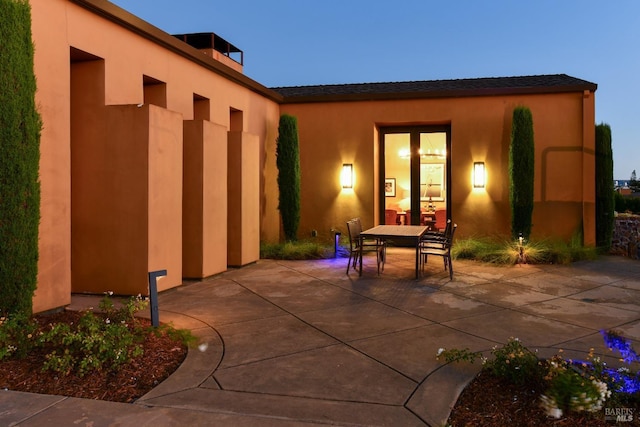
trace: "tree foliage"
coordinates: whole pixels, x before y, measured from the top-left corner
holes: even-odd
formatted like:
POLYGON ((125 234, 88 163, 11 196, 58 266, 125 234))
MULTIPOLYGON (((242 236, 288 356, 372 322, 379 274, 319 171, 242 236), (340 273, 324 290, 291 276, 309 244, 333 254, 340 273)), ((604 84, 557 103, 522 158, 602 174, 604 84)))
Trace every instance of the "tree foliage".
POLYGON ((40 215, 40 188, 38 179, 39 163, 39 147, 41 123, 35 104, 36 81, 33 66, 34 51, 31 35, 31 12, 28 0, 0 0, 0 232, 0 313, 31 313, 33 296, 37 280, 38 242, 38 231, 40 215))
POLYGON ((614 203, 613 168, 613 160, 611 130, 609 125, 603 123, 595 126, 595 137, 596 162, 595 166, 596 184, 596 245, 604 251, 608 251, 611 245, 614 227, 614 203))
POLYGON ((285 114, 280 117, 276 152, 278 172, 279 202, 278 208, 281 214, 284 232, 286 240, 291 241, 297 240, 297 232, 300 220, 300 170, 299 149, 297 119, 293 116, 285 114))
POLYGON ((509 155, 510 199, 512 215, 511 231, 514 240, 521 235, 526 239, 530 237, 532 226, 532 217, 534 205, 534 158, 535 154, 533 124, 532 114, 529 108, 522 106, 514 108, 512 122, 511 141, 509 155))
POLYGON ((622 213, 627 213, 640 214, 640 198, 628 196, 624 196, 617 192, 615 192, 614 195, 615 211, 622 213))
POLYGON ((636 173, 635 169, 634 169, 631 174, 629 182, 629 187, 631 191, 631 192, 635 193, 640 192, 640 183, 637 179, 636 173))

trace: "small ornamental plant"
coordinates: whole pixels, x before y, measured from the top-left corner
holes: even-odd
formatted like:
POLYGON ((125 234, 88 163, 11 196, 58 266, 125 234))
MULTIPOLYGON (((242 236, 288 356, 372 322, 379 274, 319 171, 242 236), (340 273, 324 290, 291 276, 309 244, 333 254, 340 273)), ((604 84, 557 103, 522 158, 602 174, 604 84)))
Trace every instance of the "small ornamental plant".
MULTIPOLYGON (((546 390, 540 397, 542 407, 549 416, 559 418, 566 412, 595 412, 602 409, 605 401, 611 396, 611 392, 605 382, 597 377, 606 378, 606 371, 599 369, 601 375, 595 376, 596 372, 588 362, 584 362, 563 359, 559 354, 546 362, 548 370, 544 378, 548 385, 546 390)), ((589 358, 593 358, 593 349, 590 349, 589 358)), ((599 359, 594 361, 602 368, 599 359)))
MULTIPOLYGON (((84 311, 77 322, 49 324, 41 327, 36 320, 17 314, 0 316, 0 361, 10 359, 24 358, 34 349, 44 349, 43 371, 49 370, 65 375, 73 373, 81 377, 93 371, 110 370, 115 371, 121 366, 142 355, 142 344, 145 338, 151 331, 134 315, 148 306, 148 301, 139 295, 130 299, 117 308, 112 299, 113 292, 107 292, 99 305, 99 314, 91 309, 84 311)), ((164 332, 177 341, 189 344, 196 339, 186 331, 177 331, 170 327, 153 328, 157 334, 164 332)))
POLYGON ((61 323, 50 325, 50 329, 41 336, 41 345, 50 346, 54 349, 47 355, 43 368, 65 374, 76 372, 80 377, 93 370, 100 370, 106 367, 116 370, 119 366, 143 354, 141 343, 144 339, 144 329, 134 317, 135 313, 148 305, 146 301, 140 296, 131 298, 121 308, 116 309, 111 298, 112 293, 108 292, 99 304, 102 315, 98 315, 89 310, 84 313, 76 325, 61 323), (64 350, 60 350, 60 342, 64 345, 64 350))
POLYGON ((36 341, 37 337, 36 335, 37 325, 27 316, 23 313, 13 313, 0 316, 0 360, 8 359, 12 357, 19 358, 25 357, 36 341))
POLYGON ((535 353, 524 347, 519 339, 511 337, 503 347, 493 346, 491 353, 494 358, 491 359, 484 357, 481 352, 472 352, 468 349, 453 349, 447 350, 442 348, 438 350, 437 359, 443 358, 447 362, 457 362, 464 361, 472 363, 477 359, 481 360, 485 369, 498 377, 504 378, 515 384, 523 384, 536 378, 540 377, 542 370, 542 364, 537 357, 535 353))
POLYGON ((534 380, 540 377, 543 368, 541 363, 536 354, 525 347, 518 338, 510 338, 506 344, 502 347, 494 347, 492 351, 494 358, 488 361, 487 365, 490 371, 496 376, 504 378, 513 383, 520 385, 534 380))
POLYGON ((492 358, 485 358, 481 351, 475 352, 466 349, 439 349, 435 358, 450 362, 473 362, 479 358, 483 363, 483 371, 517 385, 530 384, 542 384, 543 391, 539 397, 541 407, 549 417, 558 418, 569 412, 595 412, 603 409, 607 403, 612 407, 632 407, 640 405, 640 374, 637 369, 640 358, 629 341, 616 331, 602 331, 603 338, 610 351, 618 351, 621 356, 620 361, 628 365, 617 369, 610 368, 598 357, 594 357, 594 348, 590 350, 585 360, 564 359, 562 350, 556 355, 546 360, 539 360, 536 352, 529 351, 517 338, 510 338, 504 346, 491 349, 492 358))

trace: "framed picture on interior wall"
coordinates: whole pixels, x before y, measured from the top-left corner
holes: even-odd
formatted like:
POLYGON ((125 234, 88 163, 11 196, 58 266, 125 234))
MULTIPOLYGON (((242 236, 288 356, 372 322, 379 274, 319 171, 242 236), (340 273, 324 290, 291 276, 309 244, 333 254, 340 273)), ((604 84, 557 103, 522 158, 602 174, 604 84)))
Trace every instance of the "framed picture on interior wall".
POLYGON ((394 178, 388 178, 386 179, 385 180, 385 196, 388 197, 396 197, 396 179, 394 178))
POLYGON ((424 163, 420 165, 420 189, 421 201, 444 201, 445 188, 444 187, 444 163, 424 163))

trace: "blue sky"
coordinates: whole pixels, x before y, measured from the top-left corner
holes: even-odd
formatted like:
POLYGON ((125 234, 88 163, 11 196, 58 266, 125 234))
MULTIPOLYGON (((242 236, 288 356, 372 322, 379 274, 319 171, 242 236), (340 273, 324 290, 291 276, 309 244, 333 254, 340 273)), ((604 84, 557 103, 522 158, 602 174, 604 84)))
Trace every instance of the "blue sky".
POLYGON ((563 73, 599 84, 596 94, 596 123, 609 123, 612 129, 614 157, 614 179, 628 179, 633 169, 640 173, 640 71, 640 0, 615 0, 608 2, 589 0, 539 0, 532 2, 513 0, 397 0, 393 2, 377 0, 179 0, 111 0, 115 4, 168 33, 214 32, 244 51, 244 74, 268 87, 280 86, 467 78, 563 73))

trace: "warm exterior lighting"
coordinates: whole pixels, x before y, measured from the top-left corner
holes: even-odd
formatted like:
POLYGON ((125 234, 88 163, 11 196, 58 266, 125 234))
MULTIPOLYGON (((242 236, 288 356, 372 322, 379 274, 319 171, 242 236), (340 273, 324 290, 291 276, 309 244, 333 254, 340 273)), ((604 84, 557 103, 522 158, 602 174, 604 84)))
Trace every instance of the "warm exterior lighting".
POLYGON ((473 169, 473 184, 474 188, 484 188, 486 179, 485 170, 485 166, 484 162, 474 162, 473 169))
POLYGON ((343 163, 342 169, 341 180, 342 188, 347 189, 353 188, 353 164, 349 163, 345 163, 344 165, 343 163))
POLYGON ((157 285, 157 280, 163 277, 167 276, 167 270, 156 270, 148 273, 149 292, 150 302, 151 321, 154 328, 159 326, 158 296, 157 285))

